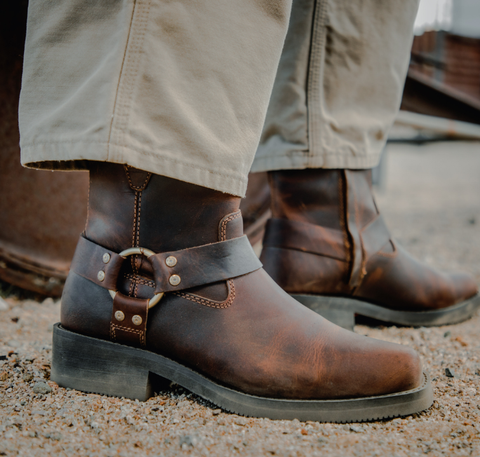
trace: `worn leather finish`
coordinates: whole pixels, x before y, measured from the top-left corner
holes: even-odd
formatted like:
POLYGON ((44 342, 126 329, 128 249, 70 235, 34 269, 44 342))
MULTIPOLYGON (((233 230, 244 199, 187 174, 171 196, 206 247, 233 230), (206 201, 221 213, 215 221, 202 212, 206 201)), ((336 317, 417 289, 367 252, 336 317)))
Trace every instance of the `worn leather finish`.
POLYGON ((261 260, 265 269, 282 288, 291 294, 310 294, 352 296, 395 310, 414 311, 428 311, 452 306, 477 294, 477 287, 470 275, 442 273, 414 259, 391 237, 383 219, 378 210, 371 191, 371 170, 303 170, 299 171, 278 171, 270 173, 273 220, 268 223, 261 260))
POLYGON ((146 345, 146 332, 148 313, 148 308, 149 300, 134 298, 126 296, 121 293, 117 293, 113 300, 112 314, 110 324, 110 337, 112 341, 142 347, 146 345))
POLYGON ((343 240, 343 233, 339 230, 315 225, 298 221, 290 221, 283 219, 270 219, 267 223, 266 235, 263 242, 263 247, 280 247, 302 251, 321 255, 344 261, 347 261, 347 253, 344 247, 343 240))
MULTIPOLYGON (((220 383, 249 394, 280 398, 313 399, 347 398, 386 394, 415 388, 421 383, 422 373, 418 355, 409 348, 356 335, 332 324, 294 300, 278 286, 261 268, 251 273, 225 281, 166 294, 158 304, 149 310, 146 337, 146 348, 171 358, 193 368, 220 383)), ((91 200, 85 237, 116 252, 137 244, 157 252, 169 252, 240 237, 242 233, 238 208, 238 198, 170 179, 128 169, 126 173, 122 166, 104 164, 96 165, 91 177, 91 200)), ((69 330, 103 339, 110 339, 110 322, 113 311, 112 300, 104 288, 72 271, 67 281, 62 302, 62 325, 69 330)), ((119 291, 131 297, 144 299, 153 296, 156 285, 147 262, 141 257, 133 262, 125 262, 119 274, 119 291)))
POLYGON ((268 174, 265 172, 250 173, 248 179, 248 184, 245 198, 242 199, 240 206, 243 218, 244 231, 253 246, 262 240, 265 229, 265 225, 270 216, 270 190, 268 182, 268 174))
POLYGON ((81 236, 78 242, 77 247, 71 265, 70 270, 104 288, 115 291, 117 288, 118 277, 125 259, 115 252, 97 244, 81 236))
MULTIPOLYGON (((148 259, 152 266, 156 294, 187 289, 237 277, 255 271, 262 266, 255 254, 246 235, 229 240, 226 240, 181 250, 153 254, 148 259), (170 283, 173 275, 178 276, 180 283, 170 283), (166 262, 170 258, 175 260, 175 264, 170 265, 166 262)), ((83 277, 107 289, 117 290, 118 277, 123 263, 127 259, 80 236, 79 243, 72 263, 71 270, 83 277)), ((226 230, 225 234, 220 230, 220 236, 226 236, 226 230)))

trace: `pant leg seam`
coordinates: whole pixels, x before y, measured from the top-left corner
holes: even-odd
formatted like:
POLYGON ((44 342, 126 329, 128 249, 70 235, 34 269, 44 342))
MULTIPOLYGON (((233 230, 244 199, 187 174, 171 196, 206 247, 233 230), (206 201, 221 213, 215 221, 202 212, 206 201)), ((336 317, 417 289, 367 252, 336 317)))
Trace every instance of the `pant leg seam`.
MULTIPOLYGON (((112 120, 111 135, 109 135, 109 144, 115 145, 111 140, 114 130, 118 139, 118 143, 126 143, 125 138, 133 97, 135 83, 139 73, 139 58, 143 46, 144 38, 148 22, 148 15, 150 7, 150 0, 145 1, 136 1, 132 16, 130 31, 125 53, 125 62, 122 73, 119 80, 119 84, 116 107, 112 120)), ((107 145, 107 161, 109 157, 110 148, 107 145)))
POLYGON ((108 135, 106 144, 107 148, 107 161, 109 156, 109 148, 115 117, 115 113, 117 109, 117 103, 119 99, 120 89, 120 85, 121 83, 127 56, 128 46, 132 29, 132 25, 135 12, 135 5, 134 3, 132 10, 129 26, 125 48, 121 66, 120 71, 118 77, 117 85, 113 104, 112 113, 108 135))
POLYGON ((307 89, 308 142, 309 148, 307 160, 307 167, 310 162, 308 158, 317 156, 315 153, 317 146, 320 142, 318 137, 321 133, 320 110, 322 94, 321 76, 323 72, 325 53, 325 42, 327 9, 327 0, 317 0, 315 3, 315 8, 312 27, 308 74, 307 89))

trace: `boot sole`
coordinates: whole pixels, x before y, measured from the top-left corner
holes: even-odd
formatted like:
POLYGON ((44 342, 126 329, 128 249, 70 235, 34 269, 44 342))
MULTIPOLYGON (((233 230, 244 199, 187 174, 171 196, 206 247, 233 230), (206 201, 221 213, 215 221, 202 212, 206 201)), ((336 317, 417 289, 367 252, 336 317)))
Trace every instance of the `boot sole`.
POLYGON ((227 411, 245 416, 262 417, 273 419, 330 422, 355 422, 385 419, 413 414, 424 410, 431 406, 433 399, 432 389, 428 375, 424 373, 424 380, 420 387, 407 391, 372 397, 334 400, 294 400, 260 397, 243 393, 221 385, 182 365, 167 358, 149 351, 135 348, 74 333, 56 324, 53 330, 53 346, 51 379, 60 386, 67 387, 82 391, 141 400, 146 400, 154 394, 154 382, 156 377, 161 377, 165 382, 172 381, 227 411))
POLYGON ((355 315, 362 316, 388 323, 416 327, 439 326, 459 323, 468 319, 480 308, 480 293, 463 302, 453 306, 433 311, 420 312, 391 310, 368 302, 352 298, 293 294, 292 297, 307 307, 334 323, 342 327, 353 331, 355 323, 355 315))

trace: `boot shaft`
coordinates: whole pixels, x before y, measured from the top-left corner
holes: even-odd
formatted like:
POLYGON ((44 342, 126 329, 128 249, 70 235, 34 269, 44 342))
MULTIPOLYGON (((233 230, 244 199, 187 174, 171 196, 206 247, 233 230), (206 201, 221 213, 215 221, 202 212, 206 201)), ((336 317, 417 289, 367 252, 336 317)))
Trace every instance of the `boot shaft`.
MULTIPOLYGON (((90 181, 89 204, 85 235, 89 239, 112 250, 119 252, 127 248, 140 246, 148 248, 156 252, 178 250, 218 241, 219 222, 227 215, 239 211, 240 198, 209 189, 122 165, 98 162, 92 164, 90 172, 90 181)), ((242 236, 241 216, 237 222, 234 236, 242 236)))
POLYGON ((314 169, 305 170, 286 170, 269 172, 269 180, 272 198, 272 217, 276 218, 299 221, 339 230, 348 230, 349 214, 355 212, 355 223, 362 227, 368 224, 378 213, 372 191, 372 177, 371 170, 314 169))
POLYGON ((311 170, 292 170, 270 172, 269 179, 272 196, 272 219, 268 223, 261 260, 266 270, 283 288, 291 293, 321 293, 337 295, 348 294, 355 290, 361 282, 365 272, 365 247, 362 237, 363 230, 379 216, 372 192, 371 170, 319 169, 311 170))

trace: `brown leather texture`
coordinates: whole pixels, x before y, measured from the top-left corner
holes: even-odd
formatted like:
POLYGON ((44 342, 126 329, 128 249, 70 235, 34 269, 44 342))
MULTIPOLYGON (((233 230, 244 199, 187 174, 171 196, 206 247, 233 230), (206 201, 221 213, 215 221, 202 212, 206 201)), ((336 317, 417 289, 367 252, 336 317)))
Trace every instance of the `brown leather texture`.
POLYGON ((448 307, 464 301, 477 293, 477 286, 473 278, 464 273, 450 274, 439 272, 411 257, 390 235, 373 197, 370 170, 303 170, 299 171, 277 171, 269 173, 272 196, 272 218, 267 227, 261 259, 265 269, 282 288, 291 294, 312 294, 356 297, 390 309, 409 311, 426 311, 448 307))
POLYGON ((125 259, 117 253, 96 244, 88 240, 82 236, 79 240, 71 266, 71 271, 107 289, 117 291, 117 283, 119 274, 125 259))
MULTIPOLYGON (((146 348, 185 364, 219 383, 250 394, 268 397, 306 399, 350 398, 392 393, 417 387, 423 378, 419 356, 411 349, 361 336, 336 326, 292 299, 261 268, 253 272, 231 279, 176 292, 168 292, 148 313, 146 348)), ((242 237, 238 198, 186 183, 113 164, 92 164, 89 214, 85 237, 115 252, 139 245, 155 252, 169 252, 242 237)), ((111 339, 111 322, 115 307, 106 289, 72 271, 67 280, 62 300, 61 322, 66 329, 98 338, 111 339)), ((156 285, 145 257, 132 257, 129 262, 125 261, 119 275, 118 291, 131 298, 146 299, 153 295, 156 285)))
POLYGON ((146 332, 149 300, 130 297, 126 296, 121 293, 117 293, 113 300, 112 314, 110 324, 110 336, 111 340, 117 342, 139 347, 146 347, 146 332))
MULTIPOLYGON (((176 251, 154 254, 147 258, 152 266, 152 270, 146 268, 148 264, 143 264, 145 274, 151 271, 155 284, 155 294, 170 292, 187 289, 237 277, 255 271, 262 266, 255 254, 246 235, 231 239, 176 251), (179 281, 171 282, 172 277, 176 277, 179 281), (168 263, 169 258, 173 260, 173 264, 168 263)), ((88 240, 81 236, 71 267, 71 271, 107 289, 116 291, 118 278, 123 262, 128 259, 88 240)))
POLYGON ((257 243, 262 241, 265 229, 265 224, 271 215, 270 208, 270 191, 267 172, 260 172, 258 173, 250 173, 248 179, 248 185, 245 198, 241 200, 240 208, 243 216, 243 220, 244 230, 253 246, 257 243))

